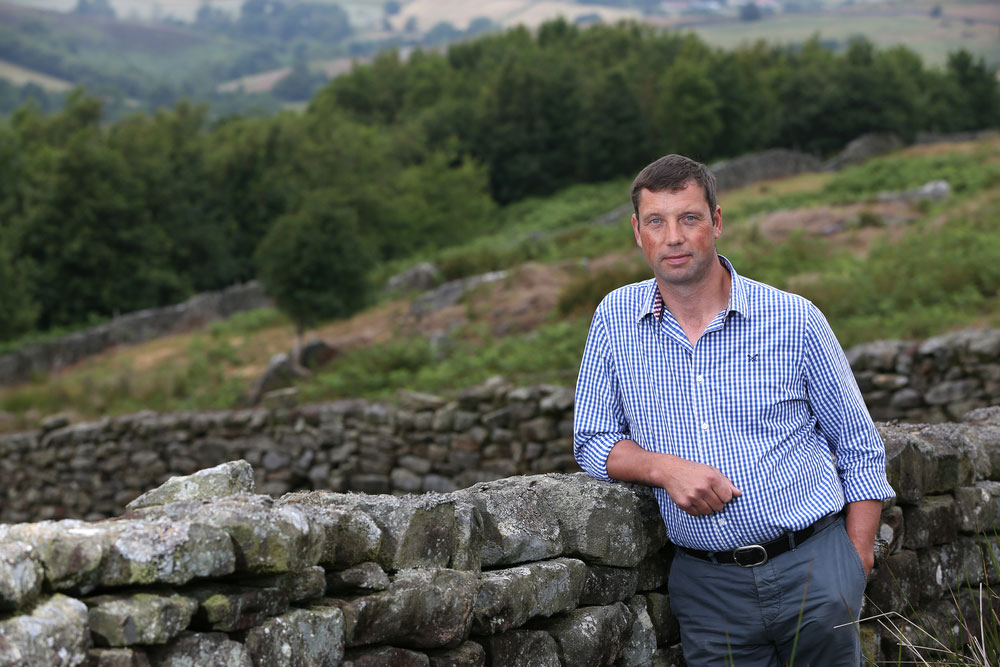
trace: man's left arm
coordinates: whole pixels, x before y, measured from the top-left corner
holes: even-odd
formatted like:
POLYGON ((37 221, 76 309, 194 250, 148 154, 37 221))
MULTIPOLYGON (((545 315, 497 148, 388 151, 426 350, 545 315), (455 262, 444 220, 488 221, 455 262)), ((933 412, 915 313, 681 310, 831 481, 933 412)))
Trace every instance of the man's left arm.
POLYGON ((874 546, 881 515, 882 505, 881 500, 862 500, 846 504, 846 527, 847 533, 859 554, 867 577, 874 566, 874 546))
POLYGON ((874 561, 873 549, 881 514, 882 500, 896 495, 886 480, 884 446, 871 418, 844 353, 824 316, 815 306, 810 306, 805 359, 805 374, 811 407, 819 423, 819 429, 829 445, 835 458, 846 501, 846 526, 848 534, 862 559, 866 572, 870 571, 874 561))

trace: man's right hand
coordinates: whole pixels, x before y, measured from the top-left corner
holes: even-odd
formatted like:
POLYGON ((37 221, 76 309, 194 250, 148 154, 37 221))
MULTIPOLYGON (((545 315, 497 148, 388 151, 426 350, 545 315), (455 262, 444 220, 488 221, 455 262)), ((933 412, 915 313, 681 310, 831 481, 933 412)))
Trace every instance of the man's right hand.
POLYGON ((663 488, 679 508, 692 516, 704 516, 723 509, 728 502, 741 495, 741 491, 724 475, 717 469, 709 465, 690 461, 668 454, 648 452, 632 440, 622 440, 615 445, 607 459, 608 474, 611 478, 663 488))

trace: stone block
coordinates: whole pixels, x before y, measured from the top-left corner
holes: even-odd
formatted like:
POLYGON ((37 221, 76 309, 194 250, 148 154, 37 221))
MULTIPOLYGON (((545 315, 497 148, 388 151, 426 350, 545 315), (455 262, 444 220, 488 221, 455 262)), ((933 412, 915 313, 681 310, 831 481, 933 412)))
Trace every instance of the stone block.
POLYGON ((141 495, 126 506, 128 510, 180 501, 222 497, 242 493, 254 493, 255 487, 253 468, 244 460, 229 462, 182 477, 172 477, 162 485, 141 495))
POLYGON ((353 474, 350 479, 349 488, 361 493, 370 494, 386 494, 391 492, 391 484, 387 474, 353 474))
POLYGON ((29 524, 0 525, 0 538, 7 542, 20 542, 31 546, 33 556, 44 566, 45 580, 55 590, 68 590, 86 593, 94 589, 100 580, 100 567, 105 551, 105 540, 101 537, 104 533, 84 522, 75 520, 45 521, 29 524))
POLYGON ((659 551, 648 554, 637 566, 638 577, 636 590, 640 592, 651 591, 666 586, 668 579, 670 565, 673 557, 674 549, 673 545, 668 543, 664 548, 659 551))
POLYGON ((924 400, 931 405, 945 405, 968 400, 976 398, 981 386, 978 380, 971 379, 943 381, 933 386, 924 394, 924 400))
POLYGON ((655 651, 653 656, 652 667, 686 667, 686 663, 683 659, 682 648, 680 644, 676 644, 665 648, 659 648, 655 651))
POLYGON ((220 529, 231 538, 236 556, 235 571, 256 574, 267 574, 301 570, 317 564, 322 556, 325 544, 323 532, 312 524, 302 509, 286 504, 276 505, 270 497, 258 495, 236 495, 208 501, 187 501, 136 510, 132 515, 148 518, 168 518, 175 521, 180 520, 220 529))
POLYGON ((87 598, 82 601, 87 605, 91 635, 98 645, 112 647, 126 647, 138 644, 165 644, 187 628, 199 604, 195 599, 165 591, 145 590, 141 592, 103 595, 87 598))
POLYGON ((387 574, 375 563, 369 562, 357 565, 342 571, 334 571, 326 573, 326 592, 331 595, 337 595, 372 592, 386 590, 390 584, 390 580, 387 574))
POLYGON ((564 555, 581 558, 589 563, 619 567, 634 567, 648 554, 658 551, 668 542, 659 509, 650 489, 636 485, 601 482, 584 473, 571 474, 551 474, 527 478, 545 501, 549 512, 557 518, 565 547, 564 555))
POLYGON ((888 557, 883 565, 872 573, 866 591, 866 601, 862 616, 872 616, 877 614, 893 612, 904 613, 920 605, 922 589, 919 581, 920 571, 919 559, 915 551, 903 550, 888 557))
POLYGON ((35 605, 29 612, 0 620, 0 667, 23 667, 27 666, 68 667, 82 664, 86 660, 91 644, 86 604, 58 593, 35 605))
POLYGON ((351 507, 340 507, 337 502, 344 494, 328 492, 313 492, 309 493, 295 493, 284 496, 277 501, 278 505, 289 505, 299 508, 322 535, 323 547, 319 562, 322 566, 332 569, 343 569, 359 563, 374 560, 380 551, 383 535, 383 531, 376 522, 365 513, 353 511, 351 507))
POLYGON ((323 596, 326 590, 326 578, 324 569, 320 566, 313 566, 297 572, 290 572, 251 578, 238 579, 235 583, 240 586, 264 588, 277 588, 284 592, 290 603, 297 603, 317 599, 323 596))
POLYGON ((185 594, 197 600, 199 604, 191 625, 197 630, 231 632, 250 628, 260 624, 266 619, 283 613, 289 608, 288 596, 278 588, 243 587, 229 584, 213 583, 213 584, 185 589, 185 594))
POLYGON ((631 634, 627 639, 619 657, 614 663, 615 667, 645 667, 650 665, 657 646, 656 635, 652 620, 647 611, 646 599, 642 596, 634 596, 627 603, 635 619, 632 626, 631 634))
POLYGON ((430 663, 426 654, 402 648, 390 646, 383 646, 371 648, 348 650, 340 667, 429 667, 430 663))
POLYGON ((486 653, 482 645, 474 641, 467 641, 454 648, 428 651, 429 667, 486 667, 486 653))
POLYGON ((53 589, 75 591, 86 594, 97 586, 123 586, 135 584, 183 584, 197 577, 225 575, 234 570, 235 556, 230 537, 223 531, 208 525, 160 518, 155 520, 115 520, 98 523, 88 523, 71 520, 7 526, 1 532, 8 539, 17 540, 30 544, 36 557, 44 566, 47 581, 53 589))
POLYGON ((518 431, 521 438, 526 441, 543 442, 554 439, 558 436, 555 421, 549 417, 538 417, 521 423, 518 431))
MULTIPOLYGON (((990 476, 991 464, 989 452, 990 445, 975 437, 979 429, 964 424, 946 423, 920 427, 918 432, 920 437, 930 443, 939 451, 954 451, 959 453, 957 464, 954 470, 945 465, 938 473, 943 475, 939 481, 944 485, 952 485, 945 491, 950 491, 954 488, 990 476), (967 467, 971 465, 971 480, 967 467), (954 473, 955 477, 950 476, 954 473)), ((992 442, 993 447, 998 446, 992 442)))
MULTIPOLYGON (((961 424, 956 427, 961 433, 970 448, 982 453, 982 459, 984 463, 983 469, 977 468, 977 479, 1000 480, 1000 424, 982 423, 961 424)), ((977 411, 972 411, 971 415, 984 414, 977 411)))
POLYGON ((889 545, 888 553, 894 553, 898 551, 902 548, 905 531, 904 516, 903 509, 899 506, 894 506, 884 509, 881 515, 878 531, 878 536, 887 541, 889 545))
POLYGON ((247 632, 245 644, 255 665, 271 667, 337 667, 343 658, 345 649, 344 620, 342 612, 336 607, 315 606, 304 609, 296 609, 268 620, 247 632))
POLYGON ((430 648, 446 646, 469 637, 479 577, 470 572, 438 568, 399 571, 386 591, 342 600, 328 599, 328 603, 337 605, 345 614, 348 646, 372 645, 385 643, 414 648, 430 648))
POLYGON ((243 644, 232 640, 224 633, 218 632, 201 633, 193 632, 185 632, 167 646, 154 648, 149 651, 150 661, 155 667, 188 667, 207 665, 214 667, 254 667, 250 653, 243 644))
POLYGON ((0 614, 25 608, 32 606, 40 593, 44 579, 43 566, 33 557, 34 549, 27 543, 15 541, 0 542, 0 614))
POLYGON ((554 560, 533 563, 511 568, 481 573, 475 605, 472 631, 476 634, 498 634, 520 626, 532 618, 540 616, 546 617, 573 609, 578 605, 586 576, 586 565, 580 560, 559 558, 554 560))
POLYGON ((657 592, 649 592, 642 595, 646 600, 646 609, 652 621, 656 637, 656 645, 662 647, 673 645, 680 641, 679 623, 671 609, 668 595, 657 592))
POLYGON ((985 581, 991 586, 995 586, 1000 585, 1000 536, 992 534, 986 537, 981 537, 977 539, 981 550, 981 560, 985 574, 985 581))
MULTIPOLYGON (((306 494, 295 494, 281 500, 290 504, 307 504, 324 511, 332 511, 367 516, 381 532, 376 555, 363 559, 374 561, 387 570, 421 567, 448 567, 455 558, 461 559, 459 534, 456 516, 456 502, 447 496, 428 495, 403 497, 314 492, 306 494)), ((331 564, 331 569, 344 569, 335 564, 331 564)), ((324 557, 324 564, 330 562, 324 557)))
POLYGON ((405 455, 400 457, 398 462, 399 466, 420 475, 424 475, 430 472, 432 465, 426 458, 410 455, 405 455))
POLYGON ((151 667, 148 656, 144 650, 129 648, 93 648, 87 653, 86 667, 151 667))
POLYGON ((394 468, 390 474, 390 482, 394 490, 406 493, 417 493, 422 490, 423 480, 420 476, 405 468, 394 468))
POLYGON ((903 547, 915 550, 934 545, 943 544, 954 540, 957 535, 958 523, 958 513, 954 497, 948 495, 926 496, 914 506, 907 506, 903 509, 905 530, 903 547))
POLYGON ((925 605, 930 601, 948 598, 959 587, 968 584, 976 584, 984 580, 985 576, 982 553, 974 539, 960 536, 953 543, 931 547, 918 551, 918 581, 921 588, 921 599, 925 605))
POLYGON ((563 547, 562 536, 558 521, 552 512, 551 499, 546 497, 532 482, 539 478, 511 478, 477 484, 451 494, 453 498, 476 508, 482 520, 481 562, 483 567, 493 567, 549 559, 561 555, 563 547))
POLYGON ((981 481, 970 487, 960 487, 955 490, 955 499, 958 516, 958 530, 967 533, 991 533, 1000 528, 1000 482, 992 481, 981 481))
POLYGON ((622 652, 626 643, 630 639, 635 618, 631 609, 625 603, 619 602, 613 605, 581 607, 551 619, 533 621, 529 627, 545 631, 551 635, 557 644, 561 664, 579 667, 596 667, 612 664, 622 652))
POLYGON ((604 566, 592 565, 587 567, 587 574, 580 600, 580 605, 608 605, 631 598, 637 590, 638 572, 635 568, 619 568, 604 566))
POLYGON ((106 586, 123 586, 137 584, 184 584, 196 578, 225 575, 234 571, 237 561, 232 542, 224 530, 214 526, 180 520, 156 519, 152 520, 116 521, 92 525, 96 530, 105 532, 107 543, 100 570, 100 584, 106 586))
POLYGON ((896 492, 899 502, 915 503, 926 494, 939 494, 949 492, 958 486, 967 486, 973 483, 974 467, 968 451, 963 451, 944 434, 933 431, 927 431, 930 440, 923 438, 919 427, 911 425, 897 425, 879 424, 878 429, 884 442, 886 454, 886 472, 889 483, 896 492))
POLYGON ((487 664, 493 667, 562 667, 567 663, 561 663, 558 646, 552 636, 546 632, 518 629, 487 637, 481 640, 487 656, 487 664))

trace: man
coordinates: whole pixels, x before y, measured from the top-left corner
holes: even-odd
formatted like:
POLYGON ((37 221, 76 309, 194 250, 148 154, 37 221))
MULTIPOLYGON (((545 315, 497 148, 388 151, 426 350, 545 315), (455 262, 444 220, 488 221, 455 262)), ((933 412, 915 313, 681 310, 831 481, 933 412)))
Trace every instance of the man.
POLYGON ((715 242, 722 232, 722 211, 716 201, 715 176, 701 163, 670 154, 644 168, 632 184, 633 232, 655 278, 614 290, 599 304, 589 333, 576 391, 575 454, 580 466, 597 478, 641 483, 653 487, 670 540, 678 547, 670 571, 669 598, 680 624, 683 653, 688 665, 787 665, 859 665, 860 643, 855 626, 873 559, 873 547, 883 500, 895 495, 886 480, 884 450, 841 349, 822 314, 807 300, 738 275, 728 260, 717 254, 715 242))

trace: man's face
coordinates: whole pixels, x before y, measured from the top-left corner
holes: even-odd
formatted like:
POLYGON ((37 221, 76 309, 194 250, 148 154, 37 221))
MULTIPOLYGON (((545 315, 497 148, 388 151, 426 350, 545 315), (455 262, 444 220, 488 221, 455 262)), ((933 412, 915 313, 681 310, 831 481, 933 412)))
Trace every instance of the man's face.
POLYGON ((681 190, 655 192, 645 189, 640 192, 638 216, 633 215, 632 223, 636 241, 659 284, 665 287, 693 286, 707 278, 714 264, 718 262, 714 241, 721 235, 722 227, 721 207, 710 212, 703 188, 690 180, 681 190))

